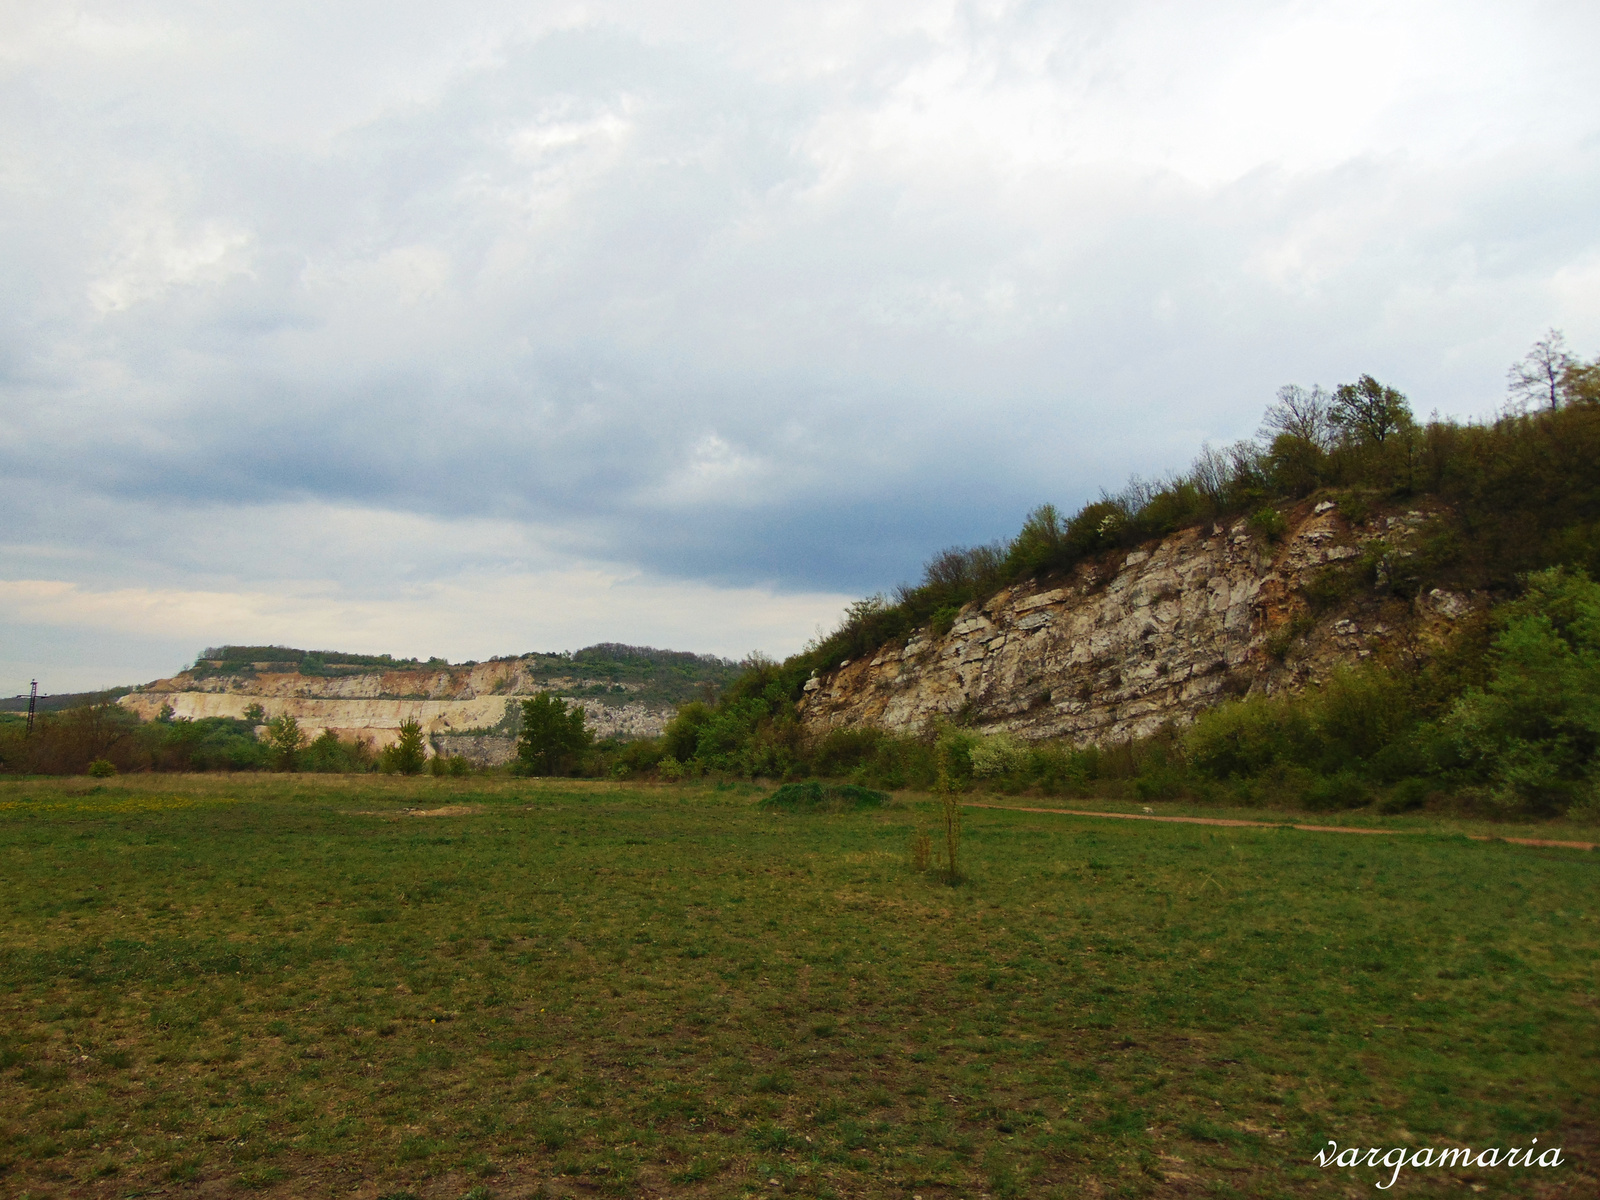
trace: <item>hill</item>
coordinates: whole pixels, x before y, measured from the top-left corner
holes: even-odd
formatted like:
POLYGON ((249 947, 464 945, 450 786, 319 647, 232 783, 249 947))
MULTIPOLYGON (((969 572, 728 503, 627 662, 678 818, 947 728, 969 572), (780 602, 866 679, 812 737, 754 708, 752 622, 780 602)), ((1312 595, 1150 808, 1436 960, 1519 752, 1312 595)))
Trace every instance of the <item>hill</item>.
POLYGON ((271 646, 229 646, 207 649, 184 673, 139 687, 118 702, 145 721, 164 716, 195 720, 222 718, 261 724, 279 716, 293 716, 310 738, 328 729, 342 739, 362 738, 380 749, 396 740, 401 722, 417 719, 435 746, 490 764, 508 759, 517 733, 521 699, 547 691, 583 703, 591 726, 602 737, 636 738, 658 735, 678 705, 692 697, 711 698, 740 673, 737 663, 711 656, 604 642, 572 653, 535 653, 453 665, 441 659, 408 660, 271 646))
POLYGON ((1189 471, 1155 484, 1138 480, 1067 515, 1043 504, 1009 542, 944 551, 928 563, 921 582, 856 602, 835 632, 782 663, 755 663, 715 707, 688 704, 663 734, 671 769, 790 777, 810 773, 877 785, 1075 792, 1106 790, 1332 808, 1378 803, 1400 809, 1447 799, 1507 812, 1600 812, 1600 487, 1600 363, 1570 363, 1542 408, 1508 410, 1485 422, 1417 421, 1405 396, 1368 375, 1333 392, 1287 387, 1266 413, 1261 436, 1218 451, 1206 446, 1189 471))

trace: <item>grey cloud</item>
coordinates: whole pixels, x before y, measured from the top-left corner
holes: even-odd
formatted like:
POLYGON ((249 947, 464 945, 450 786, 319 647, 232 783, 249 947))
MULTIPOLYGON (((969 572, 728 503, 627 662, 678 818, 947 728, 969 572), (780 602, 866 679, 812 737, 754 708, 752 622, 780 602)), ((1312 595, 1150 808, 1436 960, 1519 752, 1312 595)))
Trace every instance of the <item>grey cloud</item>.
MULTIPOLYGON (((1109 151, 1080 109, 1157 146, 1161 113, 1188 137, 1224 137, 1186 122, 1182 98, 1142 95, 1146 66, 1115 41, 1154 10, 1019 8, 993 20, 967 8, 945 26, 912 10, 889 35, 856 34, 832 68, 812 31, 797 40, 792 70, 757 22, 717 35, 715 9, 686 13, 680 34, 623 7, 591 25, 515 32, 504 15, 476 8, 482 52, 386 33, 363 62, 363 9, 343 9, 293 70, 289 27, 242 6, 263 46, 229 82, 224 30, 195 34, 216 56, 141 89, 135 73, 96 83, 70 57, 13 71, 0 96, 18 140, 5 154, 0 345, 0 459, 11 504, 24 494, 130 526, 133 514, 184 508, 196 515, 308 502, 527 524, 552 551, 691 579, 858 591, 893 585, 944 544, 1003 536, 1036 501, 1078 502, 1126 478, 1182 466, 1201 442, 1249 434, 1276 385, 1377 372, 1411 392, 1421 408, 1470 413, 1493 407, 1504 363, 1549 323, 1599 351, 1600 311, 1566 298, 1553 281, 1599 256, 1600 149, 1591 130, 1454 152, 1395 149, 1392 129, 1359 152, 1307 167, 1265 155, 1244 173, 1185 174, 1183 152, 1109 151), (993 146, 955 120, 946 148, 920 142, 925 106, 1012 104, 1019 139, 1036 117, 1044 145, 993 146), (394 84, 410 62, 425 76, 413 90, 394 84)), ((1222 44, 1241 22, 1289 20, 1287 7, 1261 4, 1190 24, 1199 41, 1222 44)), ((187 546, 163 546, 158 525, 142 560, 179 575, 205 569, 187 546)), ((62 544, 102 545, 64 522, 62 544)))

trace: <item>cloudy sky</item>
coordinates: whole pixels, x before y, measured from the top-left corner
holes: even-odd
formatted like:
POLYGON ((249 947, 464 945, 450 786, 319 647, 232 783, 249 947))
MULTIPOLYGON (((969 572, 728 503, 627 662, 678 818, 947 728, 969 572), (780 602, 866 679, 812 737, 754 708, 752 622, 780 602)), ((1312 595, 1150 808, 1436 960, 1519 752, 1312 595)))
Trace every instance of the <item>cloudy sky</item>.
POLYGON ((1231 3, 623 2, 5 0, 0 17, 0 693, 73 690, 170 674, 208 644, 243 641, 464 658, 621 640, 730 654, 793 651, 855 597, 910 579, 938 548, 1006 536, 1043 499, 1065 505, 1186 464, 1202 443, 1249 435, 1279 384, 1335 384, 1369 371, 1407 392, 1418 411, 1481 416, 1503 400, 1505 367, 1552 325, 1587 357, 1600 351, 1600 6, 1576 3, 1231 3))

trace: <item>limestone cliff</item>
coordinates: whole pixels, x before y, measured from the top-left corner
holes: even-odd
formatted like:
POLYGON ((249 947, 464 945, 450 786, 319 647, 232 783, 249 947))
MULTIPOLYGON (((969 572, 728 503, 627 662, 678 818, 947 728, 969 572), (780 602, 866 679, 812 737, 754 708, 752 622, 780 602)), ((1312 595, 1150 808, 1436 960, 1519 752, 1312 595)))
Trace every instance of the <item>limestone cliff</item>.
POLYGON ((1152 733, 1165 722, 1185 723, 1226 696, 1314 685, 1336 667, 1384 650, 1424 654, 1461 618, 1486 604, 1486 598, 1434 590, 1405 601, 1367 580, 1317 615, 1302 589, 1327 593, 1328 573, 1359 561, 1373 563, 1381 586, 1385 565, 1414 554, 1418 535, 1438 511, 1420 508, 1373 517, 1353 527, 1330 502, 1292 511, 1282 539, 1274 545, 1243 522, 1187 529, 1125 556, 1080 564, 1069 576, 1019 585, 965 608, 942 637, 925 628, 904 645, 892 645, 807 682, 800 717, 813 730, 870 725, 901 733, 918 732, 934 719, 955 719, 1028 738, 1064 738, 1078 744, 1115 742, 1152 733))
MULTIPOLYGON (((396 741, 401 722, 415 718, 433 743, 469 731, 486 731, 503 724, 509 702, 545 691, 568 692, 606 683, 576 674, 567 678, 534 677, 523 660, 509 659, 456 668, 381 671, 325 677, 271 671, 245 675, 196 676, 188 673, 151 683, 118 701, 148 721, 169 705, 177 718, 229 717, 242 720, 252 705, 260 705, 264 719, 292 715, 311 738, 330 728, 341 737, 365 737, 380 749, 396 741)), ((587 709, 589 724, 599 736, 654 736, 660 732, 673 711, 628 700, 628 685, 614 685, 615 698, 577 700, 587 709)), ((471 750, 474 758, 502 760, 509 754, 510 738, 478 737, 448 748, 471 750)))

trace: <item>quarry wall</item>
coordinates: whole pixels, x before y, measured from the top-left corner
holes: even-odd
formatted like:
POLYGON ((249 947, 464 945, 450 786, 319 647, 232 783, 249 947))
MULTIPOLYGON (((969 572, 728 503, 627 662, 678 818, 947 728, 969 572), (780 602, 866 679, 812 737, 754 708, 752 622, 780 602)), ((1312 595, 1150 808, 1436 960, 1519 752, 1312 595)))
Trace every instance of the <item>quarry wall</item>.
POLYGON ((1404 600, 1387 588, 1383 565, 1415 554, 1419 536, 1438 510, 1412 509, 1352 524, 1329 502, 1292 511, 1280 541, 1270 541, 1242 521, 1191 528, 1114 559, 1083 563, 1065 577, 1011 587, 982 603, 968 604, 942 637, 925 631, 807 682, 799 714, 812 731, 867 725, 912 734, 943 718, 1030 738, 1066 738, 1078 744, 1115 742, 1150 734, 1167 721, 1181 724, 1228 696, 1312 687, 1337 667, 1382 652, 1426 654, 1464 617, 1488 604, 1484 596, 1434 590, 1404 600), (1314 612, 1305 592, 1358 560, 1377 564, 1376 575, 1321 612, 1314 612))
MULTIPOLYGON (((342 738, 366 738, 379 750, 397 741, 400 723, 414 718, 428 737, 430 755, 437 741, 448 753, 464 753, 470 760, 490 766, 506 760, 514 743, 508 738, 457 736, 468 731, 493 729, 506 719, 507 705, 541 692, 580 688, 594 682, 583 678, 533 680, 517 660, 450 669, 415 671, 385 671, 329 678, 288 673, 196 677, 187 673, 151 684, 121 698, 118 702, 149 721, 169 705, 175 718, 220 717, 243 719, 252 705, 260 705, 264 721, 292 715, 310 739, 329 728, 342 738)), ((637 737, 659 735, 673 712, 627 701, 624 694, 615 702, 585 698, 574 702, 586 708, 589 726, 599 736, 637 737)))

